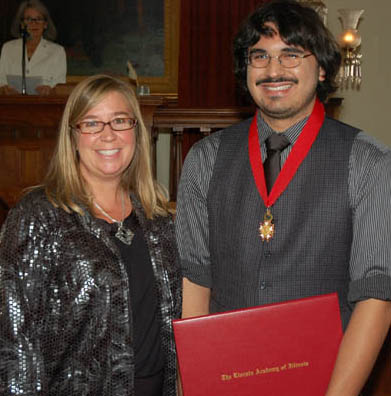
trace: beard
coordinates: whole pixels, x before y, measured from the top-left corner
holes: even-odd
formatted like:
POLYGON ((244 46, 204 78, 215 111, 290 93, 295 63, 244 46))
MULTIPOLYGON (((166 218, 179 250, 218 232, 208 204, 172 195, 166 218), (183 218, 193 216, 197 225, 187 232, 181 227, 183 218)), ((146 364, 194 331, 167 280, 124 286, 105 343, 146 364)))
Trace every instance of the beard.
POLYGON ((304 100, 297 103, 283 105, 278 102, 282 99, 278 97, 273 97, 269 98, 271 102, 275 102, 270 104, 262 102, 258 104, 261 113, 270 118, 277 119, 279 120, 293 118, 297 115, 302 112, 302 110, 310 106, 316 97, 316 91, 312 95, 308 95, 304 100))
MULTIPOLYGON (((288 98, 282 98, 277 92, 275 96, 271 95, 263 97, 258 97, 257 101, 253 98, 257 106, 263 115, 271 119, 280 120, 294 118, 299 114, 306 110, 304 109, 310 108, 316 97, 316 90, 317 84, 314 83, 313 89, 309 89, 307 92, 303 92, 296 97, 288 98)), ((264 83, 282 83, 286 82, 291 84, 298 85, 299 83, 298 79, 281 77, 279 78, 269 78, 261 79, 256 82, 256 87, 264 83)))

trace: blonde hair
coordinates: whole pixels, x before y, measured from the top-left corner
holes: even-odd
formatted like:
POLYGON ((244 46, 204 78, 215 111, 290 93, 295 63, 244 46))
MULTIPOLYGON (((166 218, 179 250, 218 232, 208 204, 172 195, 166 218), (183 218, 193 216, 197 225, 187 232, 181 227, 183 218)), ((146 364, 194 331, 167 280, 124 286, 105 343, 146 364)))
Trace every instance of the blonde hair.
POLYGON ((92 214, 92 197, 80 172, 77 148, 77 132, 74 127, 77 123, 89 110, 95 106, 109 93, 116 92, 122 94, 132 110, 138 122, 135 128, 136 138, 136 145, 134 155, 129 166, 122 174, 120 183, 122 188, 126 191, 132 192, 139 199, 147 217, 151 219, 156 215, 166 216, 170 212, 166 192, 154 179, 152 174, 150 137, 143 121, 138 101, 133 91, 128 84, 116 78, 106 75, 95 75, 82 80, 74 89, 69 97, 65 107, 60 126, 59 134, 55 150, 46 176, 43 183, 47 197, 54 206, 62 208, 68 212, 73 211, 83 214, 82 205, 86 206, 92 214))
POLYGON ((14 37, 20 37, 20 25, 22 21, 24 14, 25 10, 29 8, 35 9, 37 11, 42 15, 46 22, 47 26, 43 34, 44 38, 54 41, 57 36, 57 31, 52 19, 46 6, 39 0, 26 0, 21 3, 13 20, 11 26, 11 35, 14 37))

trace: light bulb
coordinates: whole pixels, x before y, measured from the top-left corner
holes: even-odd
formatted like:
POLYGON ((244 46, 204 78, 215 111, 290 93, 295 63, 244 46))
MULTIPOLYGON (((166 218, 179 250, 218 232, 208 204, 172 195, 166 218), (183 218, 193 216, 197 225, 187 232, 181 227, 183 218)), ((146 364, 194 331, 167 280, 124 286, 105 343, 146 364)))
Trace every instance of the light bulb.
POLYGON ((349 48, 354 49, 358 47, 361 43, 361 36, 357 29, 346 29, 339 35, 338 40, 339 44, 344 48, 349 48))

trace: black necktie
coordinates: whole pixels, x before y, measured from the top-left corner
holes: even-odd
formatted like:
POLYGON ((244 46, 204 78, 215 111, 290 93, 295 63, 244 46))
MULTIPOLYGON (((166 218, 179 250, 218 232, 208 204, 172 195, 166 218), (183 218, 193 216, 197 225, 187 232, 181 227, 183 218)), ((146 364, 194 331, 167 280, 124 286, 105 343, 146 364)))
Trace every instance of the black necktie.
POLYGON ((267 157, 264 163, 264 169, 267 189, 269 194, 271 190, 274 183, 277 178, 280 171, 280 155, 283 150, 290 144, 289 140, 283 135, 277 133, 273 133, 270 137, 266 139, 267 157))

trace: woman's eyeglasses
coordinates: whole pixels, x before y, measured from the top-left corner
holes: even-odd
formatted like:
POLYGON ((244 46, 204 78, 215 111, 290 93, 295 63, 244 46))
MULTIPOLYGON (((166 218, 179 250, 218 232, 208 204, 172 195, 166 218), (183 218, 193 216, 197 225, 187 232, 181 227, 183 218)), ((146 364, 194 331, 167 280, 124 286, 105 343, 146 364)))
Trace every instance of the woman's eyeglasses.
POLYGON ((40 24, 45 22, 45 19, 43 18, 38 17, 36 18, 26 17, 28 18, 24 18, 23 21, 24 23, 29 24, 33 23, 40 24))
POLYGON ((115 131, 123 131, 128 130, 134 128, 137 124, 137 119, 131 118, 119 117, 107 122, 94 120, 88 121, 82 121, 75 125, 76 129, 83 134, 94 134, 99 133, 103 131, 106 125, 110 125, 111 129, 115 131))

